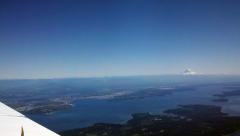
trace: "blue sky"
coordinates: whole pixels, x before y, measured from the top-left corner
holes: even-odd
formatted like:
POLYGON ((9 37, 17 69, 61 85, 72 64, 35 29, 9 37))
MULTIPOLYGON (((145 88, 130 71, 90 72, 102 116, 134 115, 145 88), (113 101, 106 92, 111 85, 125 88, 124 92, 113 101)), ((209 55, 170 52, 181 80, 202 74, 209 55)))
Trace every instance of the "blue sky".
POLYGON ((67 77, 115 76, 128 75, 180 74, 185 68, 190 68, 200 73, 211 74, 240 74, 240 2, 236 0, 120 0, 38 0, 24 1, 0 0, 0 78, 44 78, 67 77))

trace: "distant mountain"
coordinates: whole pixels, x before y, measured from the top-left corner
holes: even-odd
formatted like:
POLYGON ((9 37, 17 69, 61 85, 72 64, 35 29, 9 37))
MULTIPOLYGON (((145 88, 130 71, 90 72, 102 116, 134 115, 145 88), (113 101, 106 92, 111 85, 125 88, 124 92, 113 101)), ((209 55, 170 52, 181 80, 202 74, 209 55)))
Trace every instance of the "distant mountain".
POLYGON ((190 69, 185 69, 183 73, 183 75, 195 75, 198 74, 190 69))

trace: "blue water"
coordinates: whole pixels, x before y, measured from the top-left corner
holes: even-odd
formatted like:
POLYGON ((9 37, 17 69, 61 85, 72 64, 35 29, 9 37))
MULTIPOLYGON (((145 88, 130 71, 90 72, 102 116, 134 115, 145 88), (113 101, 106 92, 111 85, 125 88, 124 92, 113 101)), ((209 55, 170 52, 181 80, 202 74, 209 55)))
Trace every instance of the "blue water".
POLYGON ((236 98, 224 103, 220 102, 213 102, 213 94, 216 94, 226 90, 223 86, 219 85, 207 85, 205 86, 201 86, 196 89, 197 90, 176 92, 172 94, 164 96, 160 96, 150 97, 142 99, 122 100, 79 100, 74 102, 74 107, 61 111, 55 113, 51 115, 41 115, 33 114, 27 115, 32 119, 45 126, 57 132, 59 131, 89 126, 99 122, 104 123, 124 123, 131 118, 131 114, 135 113, 144 112, 149 112, 153 114, 158 114, 162 112, 167 109, 175 108, 179 105, 188 104, 205 104, 218 105, 223 107, 223 111, 232 114, 236 115, 240 115, 240 111, 238 105, 240 105, 240 99, 236 98))

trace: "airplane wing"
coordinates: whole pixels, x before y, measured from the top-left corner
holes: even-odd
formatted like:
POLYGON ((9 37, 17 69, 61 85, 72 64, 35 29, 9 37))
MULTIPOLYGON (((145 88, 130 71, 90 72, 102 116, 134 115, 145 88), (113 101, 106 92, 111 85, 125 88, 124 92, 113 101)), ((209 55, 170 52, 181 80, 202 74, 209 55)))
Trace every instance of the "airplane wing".
POLYGON ((59 135, 46 128, 31 120, 22 114, 18 112, 4 104, 0 102, 0 135, 9 136, 59 136, 59 135))

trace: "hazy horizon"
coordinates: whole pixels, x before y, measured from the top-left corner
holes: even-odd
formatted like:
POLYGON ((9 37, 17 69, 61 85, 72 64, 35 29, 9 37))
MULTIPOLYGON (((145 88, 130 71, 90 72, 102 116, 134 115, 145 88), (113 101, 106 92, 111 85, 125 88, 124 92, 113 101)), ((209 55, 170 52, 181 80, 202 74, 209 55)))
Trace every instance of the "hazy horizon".
POLYGON ((24 78, 20 77, 8 78, 0 78, 0 80, 52 80, 57 79, 55 80, 62 79, 86 79, 103 78, 116 78, 127 77, 125 78, 130 77, 159 77, 174 76, 191 77, 198 77, 215 76, 223 76, 230 77, 228 76, 235 77, 240 77, 240 74, 198 74, 190 75, 186 75, 179 73, 181 74, 151 74, 153 75, 149 74, 147 74, 143 75, 145 74, 139 75, 141 74, 129 75, 120 75, 104 76, 76 76, 60 77, 40 77, 24 78))

